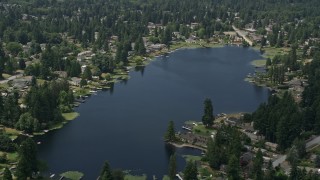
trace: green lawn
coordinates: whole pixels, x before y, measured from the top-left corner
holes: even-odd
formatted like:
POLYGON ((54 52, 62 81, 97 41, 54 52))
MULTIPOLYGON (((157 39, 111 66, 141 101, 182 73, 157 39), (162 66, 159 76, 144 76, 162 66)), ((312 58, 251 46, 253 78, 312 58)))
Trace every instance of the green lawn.
POLYGON ((305 160, 301 160, 301 163, 300 161, 299 166, 308 167, 314 167, 314 163, 310 162, 310 160, 308 159, 303 159, 305 160))
POLYGON ((278 48, 270 47, 269 47, 262 48, 266 51, 265 52, 263 56, 267 58, 271 58, 271 60, 274 56, 279 55, 288 54, 288 53, 290 49, 288 48, 278 48))
POLYGON ((251 66, 252 65, 256 67, 264 67, 266 64, 266 60, 255 60, 251 62, 251 66))
POLYGON ((37 79, 37 83, 38 85, 42 85, 47 81, 42 79, 41 79, 37 79))
POLYGON ((11 77, 11 75, 3 73, 2 75, 4 79, 9 79, 7 78, 11 77))
POLYGON ((83 173, 76 171, 67 171, 69 172, 65 172, 59 175, 62 176, 68 179, 75 180, 80 180, 84 175, 83 173))
POLYGON ((9 88, 9 85, 6 83, 2 84, 0 84, 0 89, 5 89, 9 88))
POLYGON ((167 175, 163 175, 165 176, 161 179, 164 180, 170 180, 170 177, 167 175))
POLYGON ((174 44, 173 43, 170 47, 170 50, 175 50, 181 48, 200 48, 204 47, 202 46, 203 45, 207 47, 216 48, 225 46, 223 44, 209 43, 207 43, 203 41, 198 41, 195 43, 189 43, 185 42, 181 41, 183 42, 178 42, 174 44), (203 44, 201 45, 199 44, 203 44))
POLYGON ((128 175, 130 174, 124 176, 126 177, 123 179, 128 180, 147 180, 147 176, 145 175, 140 176, 134 175, 128 175))
POLYGON ((209 129, 204 126, 203 124, 199 124, 198 122, 192 121, 185 122, 188 124, 192 124, 194 123, 198 125, 192 127, 194 128, 192 129, 194 133, 202 135, 209 136, 214 132, 216 132, 212 129, 209 129))
POLYGON ((16 162, 18 158, 18 153, 16 152, 12 152, 14 153, 7 153, 8 160, 11 162, 16 162))
POLYGON ((63 116, 65 120, 70 121, 76 119, 80 114, 77 112, 72 112, 70 113, 63 113, 62 116, 63 116))
POLYGON ((75 87, 74 88, 75 92, 74 95, 77 96, 84 96, 89 94, 90 92, 90 90, 85 88, 75 87))
POLYGON ((187 159, 185 160, 188 161, 201 161, 202 157, 200 156, 187 155, 183 155, 183 158, 187 159))
POLYGON ((310 151, 318 155, 320 155, 320 146, 318 146, 314 148, 310 151))
POLYGON ((5 132, 9 135, 11 139, 16 139, 20 133, 21 132, 15 129, 9 128, 6 127, 5 130, 5 132))

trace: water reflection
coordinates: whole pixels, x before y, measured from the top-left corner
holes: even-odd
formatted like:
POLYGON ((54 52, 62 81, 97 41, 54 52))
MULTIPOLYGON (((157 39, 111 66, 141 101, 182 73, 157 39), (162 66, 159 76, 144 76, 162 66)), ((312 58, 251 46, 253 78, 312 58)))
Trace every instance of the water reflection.
POLYGON ((143 77, 145 69, 145 66, 136 66, 135 69, 136 72, 140 72, 142 77, 143 77))

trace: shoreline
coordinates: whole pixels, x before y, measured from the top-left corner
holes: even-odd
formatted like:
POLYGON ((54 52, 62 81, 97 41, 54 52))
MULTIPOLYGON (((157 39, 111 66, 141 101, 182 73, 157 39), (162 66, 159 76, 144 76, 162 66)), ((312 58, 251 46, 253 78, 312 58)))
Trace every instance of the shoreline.
MULTIPOLYGON (((162 56, 164 55, 173 53, 179 50, 205 48, 222 48, 226 46, 234 46, 230 44, 212 43, 205 43, 206 42, 201 41, 197 41, 197 43, 188 44, 185 42, 179 42, 170 46, 172 47, 168 49, 167 48, 153 53, 146 54, 146 55, 142 57, 145 58, 145 59, 142 65, 136 65, 133 60, 136 56, 131 57, 129 62, 129 66, 131 66, 130 70, 127 72, 128 80, 130 79, 129 73, 137 67, 144 67, 148 65, 153 61, 157 59, 158 56, 162 56), (204 46, 199 43, 203 42, 204 46), (130 63, 134 63, 133 67, 130 63)), ((65 125, 71 121, 76 119, 80 114, 75 110, 75 111, 70 113, 72 113, 78 114, 71 119, 64 118, 66 119, 65 120, 56 124, 51 127, 47 129, 41 130, 43 131, 33 133, 32 135, 24 134, 20 132, 17 136, 23 135, 21 136, 32 137, 41 136, 45 135, 49 132, 63 128, 64 126, 65 125)), ((186 143, 181 144, 169 142, 168 144, 178 148, 191 148, 202 151, 206 152, 206 148, 201 147, 190 144, 186 144, 186 143)), ((112 82, 115 83, 121 82, 123 80, 117 79, 113 79, 112 82)), ((92 86, 87 88, 89 89, 93 87, 99 87, 100 85, 97 86, 95 85, 92 86)), ((90 95, 95 93, 93 93, 89 92, 90 95)), ((118 74, 114 73, 113 76, 118 74)), ((249 47, 252 48, 254 47, 249 47)))
POLYGON ((202 147, 197 146, 190 144, 183 143, 181 144, 176 143, 172 142, 166 142, 166 143, 171 145, 177 148, 190 148, 200 150, 206 152, 206 149, 202 147))
MULTIPOLYGON (((200 45, 198 41, 196 42, 198 43, 188 44, 190 46, 184 46, 184 42, 179 42, 175 45, 177 45, 180 47, 176 47, 172 49, 167 49, 148 54, 146 56, 142 56, 147 59, 145 60, 143 65, 139 65, 131 66, 130 70, 126 76, 128 76, 128 81, 130 79, 129 72, 135 68, 138 67, 144 67, 148 65, 158 57, 156 56, 162 56, 166 54, 169 54, 182 49, 188 49, 207 48, 220 48, 225 46, 222 44, 205 43, 211 47, 205 47, 200 45)), ((32 135, 27 134, 23 134, 20 130, 18 135, 28 136, 29 137, 40 136, 44 135, 51 131, 56 130, 63 128, 63 126, 71 121, 75 120, 76 118, 80 116, 80 113, 74 110, 73 112, 65 113, 62 114, 67 114, 74 113, 77 115, 70 119, 67 118, 66 117, 64 121, 58 123, 47 129, 41 130, 43 131, 33 133, 32 135)), ((111 83, 118 83, 124 80, 124 79, 118 80, 120 79, 115 79, 110 82, 111 83)), ((94 94, 89 91, 86 95, 90 95, 94 94)), ((137 56, 131 56, 132 59, 137 56)), ((99 86, 95 86, 96 89, 99 86)), ((79 106, 81 105, 80 103, 79 106)))

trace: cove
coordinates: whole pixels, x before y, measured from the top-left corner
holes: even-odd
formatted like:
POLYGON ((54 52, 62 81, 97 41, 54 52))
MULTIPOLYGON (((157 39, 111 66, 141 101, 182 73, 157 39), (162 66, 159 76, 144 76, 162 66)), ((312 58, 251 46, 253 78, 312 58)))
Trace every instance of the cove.
POLYGON ((215 113, 250 112, 254 111, 261 103, 266 101, 270 93, 267 88, 259 87, 244 81, 247 74, 254 72, 254 67, 249 63, 255 59, 263 59, 258 52, 250 48, 232 47, 216 48, 182 49, 165 56, 157 58, 143 69, 130 72, 131 79, 126 82, 116 83, 112 91, 103 91, 91 96, 86 102, 75 110, 80 113, 80 117, 66 125, 61 129, 49 133, 36 139, 42 143, 38 146, 40 159, 46 161, 48 165, 48 172, 58 174, 71 170, 81 171, 85 174, 84 179, 96 179, 104 162, 107 159, 113 169, 132 170, 132 174, 147 174, 149 179, 154 175, 159 179, 166 173, 170 154, 175 152, 178 158, 178 171, 182 170, 185 163, 182 158, 182 154, 200 154, 199 151, 187 148, 177 149, 166 146, 162 139, 170 119, 175 122, 176 130, 180 130, 184 122, 188 120, 195 120, 200 121, 203 111, 203 100, 208 97, 212 99, 215 113))

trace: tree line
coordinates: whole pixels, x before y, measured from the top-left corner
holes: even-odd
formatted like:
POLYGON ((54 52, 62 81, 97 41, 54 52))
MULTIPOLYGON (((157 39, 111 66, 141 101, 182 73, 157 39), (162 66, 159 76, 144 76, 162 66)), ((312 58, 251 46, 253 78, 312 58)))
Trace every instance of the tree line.
POLYGON ((33 79, 34 83, 27 95, 23 99, 25 107, 19 107, 19 94, 15 92, 11 94, 9 92, 8 96, 4 97, 0 95, 0 121, 2 125, 9 127, 16 128, 27 133, 37 132, 44 129, 48 128, 53 125, 64 120, 62 113, 74 111, 72 109, 72 105, 74 101, 74 96, 72 90, 69 89, 69 85, 67 81, 63 80, 59 81, 52 81, 48 83, 46 82, 42 85, 35 84, 37 80, 33 79))

